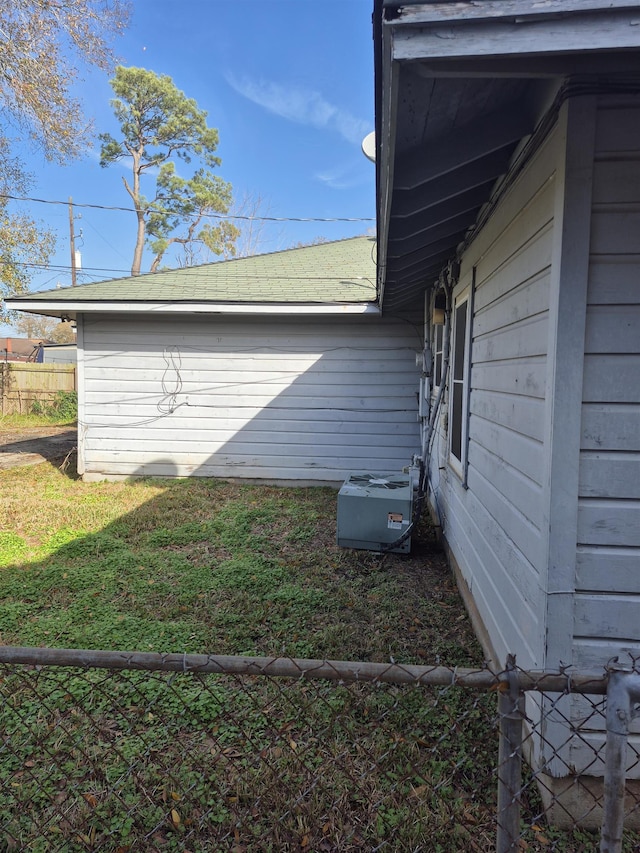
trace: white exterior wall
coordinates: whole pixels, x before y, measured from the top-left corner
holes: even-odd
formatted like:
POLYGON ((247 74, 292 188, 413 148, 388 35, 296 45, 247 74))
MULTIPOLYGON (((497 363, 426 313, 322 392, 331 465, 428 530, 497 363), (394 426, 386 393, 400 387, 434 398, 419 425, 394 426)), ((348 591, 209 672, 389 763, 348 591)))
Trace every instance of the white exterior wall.
POLYGON ((133 475, 238 477, 286 481, 341 481, 350 470, 399 471, 420 448, 417 415, 415 352, 420 349, 419 332, 411 337, 406 321, 371 318, 345 319, 197 317, 134 318, 85 315, 80 326, 80 470, 86 479, 133 475))
MULTIPOLYGON (((579 396, 575 406, 581 414, 576 483, 575 561, 571 560, 573 592, 571 611, 571 648, 562 658, 579 669, 601 671, 613 657, 630 664, 640 652, 640 419, 640 206, 640 98, 602 96, 593 102, 591 170, 592 189, 588 207, 589 225, 583 305, 576 299, 573 313, 582 323, 579 396)), ((605 702, 601 697, 573 696, 556 703, 559 719, 546 725, 547 743, 564 742, 567 716, 580 726, 580 736, 567 741, 561 760, 552 761, 548 769, 556 775, 565 776, 569 767, 593 777, 604 774, 605 702)), ((637 752, 640 748, 640 720, 632 723, 630 747, 637 752)), ((640 778, 640 768, 633 765, 627 772, 628 778, 640 778)))
MULTIPOLYGON (((499 659, 514 651, 520 666, 555 668, 561 664, 600 671, 612 657, 638 656, 640 641, 640 244, 640 98, 577 98, 565 104, 555 130, 510 191, 464 257, 457 293, 468 284, 475 266, 476 284, 473 328, 467 488, 446 461, 446 434, 440 430, 438 500, 446 537, 499 659)), ((548 774, 563 777, 569 772, 600 776, 604 767, 593 755, 603 745, 605 714, 594 714, 590 700, 575 696, 555 701, 555 713, 545 708, 544 741, 534 744, 533 761, 544 763, 548 774), (580 722, 581 737, 567 739, 566 718, 580 722)), ((640 723, 636 724, 633 746, 640 744, 640 723)), ((533 703, 527 713, 537 717, 533 703)))
POLYGON ((47 346, 43 346, 43 363, 76 363, 77 357, 77 348, 75 343, 67 345, 47 346))
POLYGON ((597 114, 589 278, 585 346, 580 463, 574 662, 581 667, 598 667, 616 655, 627 662, 626 650, 637 657, 640 649, 640 145, 640 98, 600 98, 597 114))
POLYGON ((466 487, 448 463, 447 437, 442 428, 446 414, 440 420, 438 460, 432 459, 432 477, 438 483, 437 463, 441 468, 437 497, 446 540, 468 586, 498 658, 503 661, 507 653, 515 653, 520 666, 529 667, 542 665, 545 647, 544 536, 546 397, 550 288, 556 197, 556 172, 561 142, 556 131, 547 139, 504 198, 463 258, 458 292, 469 284, 475 266, 474 316, 472 321, 471 378, 467 483, 466 487))

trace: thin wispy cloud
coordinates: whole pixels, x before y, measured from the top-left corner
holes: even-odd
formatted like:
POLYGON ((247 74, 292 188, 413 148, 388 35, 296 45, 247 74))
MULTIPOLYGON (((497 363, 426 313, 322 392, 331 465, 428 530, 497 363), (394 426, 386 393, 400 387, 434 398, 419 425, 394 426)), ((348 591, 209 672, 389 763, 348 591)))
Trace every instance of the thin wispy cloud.
POLYGON ((360 144, 365 135, 370 131, 370 123, 354 116, 347 111, 329 102, 317 91, 295 86, 286 86, 267 80, 255 80, 246 76, 240 77, 228 72, 225 79, 236 92, 269 112, 293 122, 335 132, 351 143, 360 144))
POLYGON ((373 169, 370 176, 363 174, 362 170, 353 168, 353 164, 350 166, 344 166, 319 172, 313 176, 316 180, 334 189, 352 189, 358 186, 364 185, 374 180, 374 176, 373 169))

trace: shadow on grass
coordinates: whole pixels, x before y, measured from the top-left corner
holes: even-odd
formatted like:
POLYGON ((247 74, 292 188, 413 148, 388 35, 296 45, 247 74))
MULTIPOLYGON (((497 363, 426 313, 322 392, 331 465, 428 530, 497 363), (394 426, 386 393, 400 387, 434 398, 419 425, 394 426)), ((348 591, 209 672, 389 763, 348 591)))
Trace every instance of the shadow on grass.
POLYGON ((0 471, 24 465, 37 464, 44 460, 60 468, 70 477, 76 478, 76 464, 75 457, 70 465, 71 455, 75 456, 77 444, 77 428, 59 431, 52 435, 42 435, 0 443, 0 471))
MULTIPOLYGON (((59 833, 45 849, 70 853, 90 849, 186 850, 190 849, 293 850, 419 849, 428 833, 436 849, 465 851, 474 836, 489 850, 494 827, 495 697, 463 691, 355 684, 341 685, 267 679, 200 678, 196 673, 161 674, 54 671, 46 668, 0 678, 10 749, 0 781, 6 812, 0 811, 0 828, 13 843, 29 838, 40 844, 39 822, 56 825, 59 833)), ((449 571, 427 525, 419 528, 412 555, 383 555, 336 547, 334 489, 259 487, 203 478, 89 484, 70 480, 52 467, 38 466, 41 513, 13 514, 14 527, 3 534, 0 579, 0 628, 4 644, 303 657, 480 666, 481 655, 449 571)))
POLYGON ((426 526, 416 538, 413 555, 383 555, 338 548, 335 530, 336 491, 327 487, 295 488, 244 485, 206 478, 153 480, 92 484, 70 481, 54 470, 42 471, 42 500, 36 514, 16 505, 14 527, 2 534, 3 567, 0 577, 0 638, 4 644, 231 654, 256 654, 411 662, 443 661, 455 665, 478 665, 483 659, 447 566, 426 526))

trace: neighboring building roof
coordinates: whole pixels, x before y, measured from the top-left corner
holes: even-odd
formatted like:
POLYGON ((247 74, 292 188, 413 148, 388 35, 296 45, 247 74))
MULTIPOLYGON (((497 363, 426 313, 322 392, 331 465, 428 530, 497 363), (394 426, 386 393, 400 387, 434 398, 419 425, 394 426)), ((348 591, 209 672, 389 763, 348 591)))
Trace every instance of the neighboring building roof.
POLYGON ((262 307, 285 306, 290 311, 302 306, 368 306, 376 300, 376 247, 374 238, 363 236, 268 254, 213 263, 194 267, 171 270, 29 294, 7 300, 7 307, 69 317, 79 312, 102 310, 158 310, 158 304, 165 309, 203 311, 236 307, 238 313, 263 313, 262 307))
POLYGON ((34 339, 14 337, 0 338, 0 360, 17 361, 25 361, 34 356, 34 352, 41 344, 46 342, 46 339, 38 338, 34 339))

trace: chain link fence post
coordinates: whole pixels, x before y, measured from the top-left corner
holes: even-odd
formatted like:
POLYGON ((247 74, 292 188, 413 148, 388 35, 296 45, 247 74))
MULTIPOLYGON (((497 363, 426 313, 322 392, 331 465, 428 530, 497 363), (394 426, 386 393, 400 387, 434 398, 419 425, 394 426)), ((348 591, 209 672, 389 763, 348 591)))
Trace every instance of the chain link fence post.
POLYGON ((627 743, 631 720, 640 713, 636 707, 640 700, 640 675, 623 669, 612 669, 609 673, 607 696, 606 727, 607 731, 606 742, 604 788, 604 806, 600 853, 621 853, 624 824, 625 786, 627 743))
POLYGON ((500 686, 508 688, 499 692, 498 701, 499 729, 498 780, 497 809, 497 832, 496 847, 497 853, 513 853, 519 850, 521 773, 524 706, 524 693, 520 690, 515 665, 515 658, 508 656, 506 669, 507 683, 500 686))

